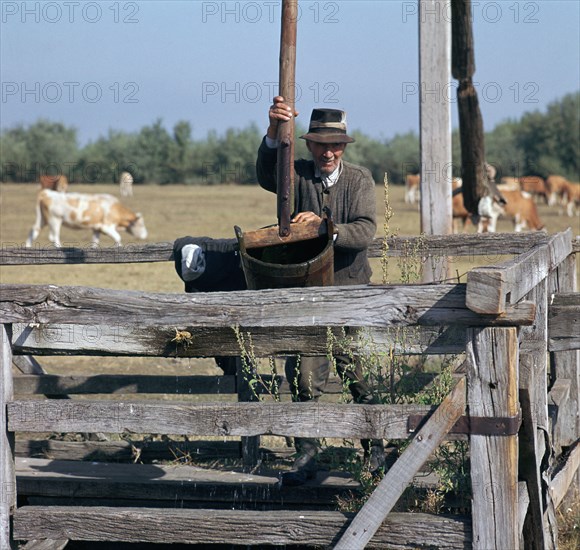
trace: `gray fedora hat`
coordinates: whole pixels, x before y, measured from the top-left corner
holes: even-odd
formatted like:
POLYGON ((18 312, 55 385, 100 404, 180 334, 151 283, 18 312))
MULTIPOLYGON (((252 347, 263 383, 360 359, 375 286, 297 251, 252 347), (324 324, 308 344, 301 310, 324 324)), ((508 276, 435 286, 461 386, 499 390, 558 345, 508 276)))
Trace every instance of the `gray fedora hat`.
POLYGON ((351 143, 355 141, 353 137, 347 136, 346 112, 334 109, 313 109, 310 121, 308 132, 299 138, 320 143, 351 143))

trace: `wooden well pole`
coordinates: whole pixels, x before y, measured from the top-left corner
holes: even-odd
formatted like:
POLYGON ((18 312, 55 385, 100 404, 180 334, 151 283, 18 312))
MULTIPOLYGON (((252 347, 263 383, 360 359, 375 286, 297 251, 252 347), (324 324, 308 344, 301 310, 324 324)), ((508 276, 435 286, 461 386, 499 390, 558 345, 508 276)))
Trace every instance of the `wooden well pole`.
MULTIPOLYGON (((288 121, 280 122, 277 136, 278 142, 277 171, 278 191, 277 195, 278 209, 279 237, 287 237, 291 234, 290 221, 294 200, 294 118, 288 121)), ((295 107, 295 82, 296 44, 298 9, 298 0, 282 0, 281 19, 281 33, 279 67, 279 93, 294 113, 295 107)))

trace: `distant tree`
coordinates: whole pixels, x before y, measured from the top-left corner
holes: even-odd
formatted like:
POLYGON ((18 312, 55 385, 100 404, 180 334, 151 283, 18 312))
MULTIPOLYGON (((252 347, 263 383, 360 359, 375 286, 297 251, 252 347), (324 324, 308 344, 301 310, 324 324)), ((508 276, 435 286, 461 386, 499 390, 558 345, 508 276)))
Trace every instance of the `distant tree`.
POLYGON ((52 122, 44 119, 40 119, 27 127, 20 124, 2 133, 0 144, 0 155, 2 167, 2 180, 19 182, 38 181, 39 176, 43 174, 55 175, 62 172, 71 180, 71 172, 78 160, 77 130, 59 123, 52 122))
POLYGON ((580 171, 580 161, 578 153, 580 149, 580 92, 564 96, 561 100, 549 104, 546 113, 536 111, 524 114, 517 126, 516 135, 517 144, 525 154, 525 171, 545 177, 550 174, 561 174, 575 181, 579 179, 580 171))
POLYGON ((143 181, 143 177, 140 172, 136 159, 137 149, 137 135, 110 129, 106 137, 100 137, 95 141, 88 144, 82 149, 77 167, 75 169, 75 181, 86 183, 118 183, 122 171, 128 171, 133 177, 135 182, 143 181))
POLYGON ((506 176, 520 177, 526 175, 533 175, 535 174, 524 173, 527 169, 524 152, 518 144, 517 137, 517 133, 518 123, 512 119, 499 124, 490 132, 486 133, 485 138, 485 142, 487 162, 494 166, 497 171, 496 180, 506 176))

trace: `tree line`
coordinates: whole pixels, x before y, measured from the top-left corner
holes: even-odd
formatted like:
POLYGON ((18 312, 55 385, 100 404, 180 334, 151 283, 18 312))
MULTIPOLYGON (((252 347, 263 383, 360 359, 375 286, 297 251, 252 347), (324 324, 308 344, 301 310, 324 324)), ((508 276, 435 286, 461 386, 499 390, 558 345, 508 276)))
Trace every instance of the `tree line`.
MULTIPOLYGON (((210 185, 224 183, 253 184, 256 180, 254 165, 257 151, 264 132, 254 124, 242 129, 229 129, 222 135, 210 130, 205 139, 193 140, 190 122, 180 121, 168 132, 160 119, 134 133, 112 130, 81 148, 78 143, 76 128, 42 119, 27 126, 20 124, 2 131, 0 135, 1 182, 36 182, 41 174, 65 174, 72 183, 118 183, 121 172, 130 171, 136 183, 170 184, 174 183, 210 185)), ((504 121, 485 134, 486 160, 498 169, 498 176, 511 176, 560 174, 573 181, 580 180, 580 92, 575 92, 549 104, 544 112, 536 111, 526 113, 518 120, 504 121)), ((345 151, 345 160, 368 167, 378 183, 382 182, 386 171, 391 183, 402 184, 406 174, 419 172, 419 136, 413 132, 397 135, 390 139, 378 140, 359 132, 353 132, 356 142, 345 151)), ((453 131, 453 174, 460 177, 461 165, 458 130, 453 131)), ((304 141, 296 138, 295 157, 309 157, 304 141)), ((306 130, 297 125, 296 137, 306 130)))

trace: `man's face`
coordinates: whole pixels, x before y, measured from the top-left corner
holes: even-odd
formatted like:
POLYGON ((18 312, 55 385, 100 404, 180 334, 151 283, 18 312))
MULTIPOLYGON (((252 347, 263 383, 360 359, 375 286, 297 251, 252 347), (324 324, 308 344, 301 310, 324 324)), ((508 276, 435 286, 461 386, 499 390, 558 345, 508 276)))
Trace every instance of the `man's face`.
POLYGON ((329 175, 339 166, 341 158, 346 147, 347 143, 332 143, 326 144, 310 141, 308 139, 307 144, 308 150, 311 152, 314 163, 322 175, 329 175))

